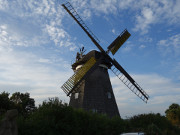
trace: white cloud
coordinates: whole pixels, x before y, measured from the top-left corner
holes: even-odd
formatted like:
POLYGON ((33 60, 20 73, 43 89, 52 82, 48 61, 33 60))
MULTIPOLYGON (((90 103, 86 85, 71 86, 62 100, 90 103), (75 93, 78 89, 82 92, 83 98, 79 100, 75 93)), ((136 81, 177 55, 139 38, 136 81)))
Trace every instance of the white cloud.
POLYGON ((60 58, 58 62, 59 63, 55 63, 53 58, 46 59, 44 58, 38 58, 41 56, 38 56, 32 53, 25 51, 26 52, 22 51, 21 52, 12 50, 7 47, 2 47, 1 45, 0 52, 0 75, 1 73, 0 80, 0 91, 6 91, 11 93, 11 94, 18 91, 24 93, 24 92, 28 92, 30 93, 32 98, 35 98, 36 103, 38 104, 49 97, 53 97, 57 96, 61 99, 66 101, 67 102, 69 100, 64 93, 60 88, 60 87, 68 78, 72 73, 71 69, 69 64, 65 72, 64 69, 63 71, 65 65, 66 67, 68 63, 60 58), (54 63, 50 65, 49 66, 49 61, 54 63), (45 66, 44 64, 48 64, 48 65, 45 66))
POLYGON ((72 4, 78 12, 79 14, 80 12, 83 19, 89 18, 93 15, 91 14, 101 15, 105 15, 112 14, 117 15, 119 12, 124 11, 128 11, 127 14, 129 13, 133 13, 133 16, 135 21, 133 30, 142 32, 141 33, 141 34, 145 34, 149 32, 150 29, 153 24, 160 24, 165 23, 169 25, 175 24, 179 25, 180 14, 180 10, 179 5, 180 7, 180 2, 177 0, 173 1, 165 0, 150 1, 144 0, 139 1, 127 0, 123 0, 119 1, 115 0, 107 1, 109 0, 102 0, 98 1, 94 0, 89 1, 85 0, 72 0, 72 4))
POLYGON ((153 12, 150 8, 143 8, 140 15, 137 15, 136 18, 137 24, 135 28, 133 29, 136 30, 141 30, 142 32, 142 34, 147 33, 150 26, 150 24, 156 23, 155 22, 155 18, 153 12))
POLYGON ((39 60, 40 63, 51 63, 51 61, 49 59, 41 58, 39 60))
POLYGON ((132 11, 136 13, 135 20, 135 25, 134 29, 135 31, 139 31, 143 34, 148 33, 149 30, 153 24, 157 24, 158 23, 162 24, 163 23, 170 24, 175 24, 179 25, 180 13, 180 4, 179 0, 170 1, 168 0, 161 0, 151 1, 143 0, 136 2, 138 1, 128 0, 120 0, 119 3, 120 10, 125 10, 132 11))
POLYGON ((72 41, 69 35, 64 29, 60 28, 57 27, 52 24, 53 25, 46 25, 46 28, 48 33, 51 38, 51 39, 55 44, 56 45, 62 47, 69 47, 70 52, 71 51, 75 51, 73 50, 77 49, 77 47, 72 41))
POLYGON ((133 0, 121 0, 120 2, 119 0, 119 5, 120 9, 128 9, 130 5, 131 5, 135 4, 133 2, 133 0))
POLYGON ((60 28, 50 25, 46 25, 46 27, 47 31, 51 38, 51 41, 52 39, 57 46, 58 42, 61 42, 58 40, 66 37, 69 35, 62 29, 58 29, 60 28))
POLYGON ((124 52, 128 52, 132 50, 132 48, 136 45, 133 44, 129 41, 126 42, 127 45, 126 46, 122 46, 121 51, 124 52))
POLYGON ((105 15, 112 14, 116 15, 123 10, 126 11, 128 10, 128 12, 134 13, 135 25, 133 30, 138 31, 140 31, 142 35, 143 34, 148 33, 149 30, 153 24, 162 23, 166 22, 168 24, 175 24, 179 25, 178 21, 180 18, 180 10, 178 7, 180 6, 180 2, 178 0, 172 1, 165 0, 163 1, 160 0, 156 1, 152 1, 142 0, 138 2, 137 1, 129 0, 123 0, 119 1, 115 0, 107 1, 109 0, 102 0, 98 1, 94 0, 89 1, 85 0, 72 0, 71 2, 73 6, 78 13, 81 13, 81 17, 84 19, 87 19, 91 18, 92 14, 101 15, 105 15))
POLYGON ((158 47, 160 50, 162 54, 163 55, 165 56, 170 54, 174 54, 174 56, 179 56, 180 54, 180 34, 179 34, 172 36, 166 39, 161 40, 157 43, 158 47))
POLYGON ((145 45, 141 45, 140 44, 139 49, 143 49, 147 47, 145 45))
MULTIPOLYGON (((117 13, 122 11, 122 10, 130 12, 136 14, 134 15, 135 23, 134 29, 135 31, 139 31, 143 34, 148 33, 149 30, 153 24, 162 23, 166 23, 172 25, 170 24, 175 24, 180 25, 178 24, 180 17, 180 10, 179 5, 180 7, 180 3, 178 0, 172 1, 166 0, 160 1, 162 0, 155 1, 151 1, 143 0, 136 2, 138 1, 128 0, 123 0, 119 1, 115 0, 107 1, 109 0, 100 0, 102 1, 91 0, 90 3, 90 5, 86 0, 82 5, 80 1, 77 7, 86 8, 88 7, 89 12, 93 12, 95 14, 103 13, 104 14, 117 14, 117 13)), ((75 4, 76 1, 78 4, 77 0, 73 0, 75 4)))
POLYGON ((112 29, 112 33, 115 34, 116 33, 115 29, 112 29))
POLYGON ((4 10, 8 8, 8 1, 6 0, 0 0, 0 10, 4 10))
POLYGON ((110 0, 98 0, 100 1, 94 0, 89 1, 87 0, 72 0, 71 2, 73 6, 78 13, 81 13, 81 15, 83 19, 87 19, 91 17, 92 15, 92 13, 100 15, 99 13, 112 14, 116 14, 117 9, 116 2, 117 4, 117 0, 113 0, 109 1, 110 0))
POLYGON ((180 81, 180 61, 177 61, 177 63, 175 63, 172 69, 172 73, 174 74, 174 78, 176 78, 176 80, 180 81))
POLYGON ((116 14, 117 8, 116 3, 118 2, 115 0, 110 0, 112 1, 106 0, 98 0, 100 1, 95 0, 91 0, 91 4, 92 8, 96 10, 97 11, 102 12, 106 14, 116 14))
POLYGON ((3 17, 3 21, 0 22, 0 27, 1 25, 0 32, 1 36, 0 41, 3 44, 9 45, 26 46, 26 47, 31 46, 37 46, 44 45, 50 43, 51 39, 56 45, 63 47, 69 47, 69 50, 73 51, 77 48, 73 42, 75 42, 70 39, 70 37, 63 28, 62 24, 61 22, 64 16, 64 10, 61 6, 60 2, 58 1, 45 0, 37 1, 30 0, 25 2, 21 0, 17 0, 12 2, 8 1, 2 2, 3 1, 0 2, 8 8, 4 9, 2 14, 0 8, 0 18, 3 17), (61 44, 63 41, 64 45, 61 44))
POLYGON ((111 77, 112 87, 113 85, 114 92, 119 109, 122 117, 128 116, 132 116, 136 114, 148 113, 152 112, 156 113, 158 112, 162 114, 164 114, 164 110, 168 108, 170 104, 174 103, 174 102, 179 104, 180 98, 180 85, 172 82, 170 79, 161 76, 156 74, 139 75, 135 74, 137 75, 131 75, 136 81, 147 93, 150 97, 147 104, 146 104, 133 93, 116 77, 111 77))
POLYGON ((147 36, 143 36, 142 38, 142 35, 139 39, 139 42, 148 43, 152 42, 153 40, 153 39, 147 36))
POLYGON ((70 2, 73 7, 74 7, 78 14, 80 13, 80 17, 81 16, 83 20, 90 19, 92 15, 91 5, 90 7, 89 2, 88 0, 71 0, 71 2, 70 2))
MULTIPOLYGON (((38 45, 36 46, 41 45, 47 43, 48 43, 47 39, 45 38, 43 34, 41 35, 37 35, 39 34, 35 33, 27 28, 27 29, 22 27, 27 27, 26 23, 24 26, 23 25, 22 23, 21 27, 19 24, 19 26, 14 24, 15 25, 11 24, 2 24, 4 25, 0 25, 0 39, 1 45, 6 45, 11 46, 15 45, 16 46, 33 46, 38 45)), ((34 28, 36 28, 35 26, 34 28)), ((32 27, 33 29, 33 26, 32 27)))

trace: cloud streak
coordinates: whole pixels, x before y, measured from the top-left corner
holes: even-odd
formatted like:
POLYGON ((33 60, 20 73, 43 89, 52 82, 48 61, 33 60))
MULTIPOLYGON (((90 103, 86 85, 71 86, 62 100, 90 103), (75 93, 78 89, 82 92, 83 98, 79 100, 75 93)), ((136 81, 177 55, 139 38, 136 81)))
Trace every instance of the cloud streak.
POLYGON ((53 41, 57 46, 62 47, 69 47, 69 50, 73 51, 73 50, 77 48, 71 39, 69 35, 64 29, 62 24, 62 20, 64 16, 64 11, 58 1, 52 1, 48 0, 36 1, 31 0, 24 2, 21 0, 17 0, 16 2, 12 2, 8 1, 1 2, 6 8, 0 7, 0 13, 1 11, 0 17, 4 17, 2 22, 0 22, 0 31, 1 37, 0 41, 9 45, 24 46, 37 46, 46 44, 51 43, 48 41, 53 41), (5 16, 1 15, 5 14, 5 16))
POLYGON ((162 53, 163 55, 163 56, 171 54, 174 54, 174 56, 179 56, 180 54, 180 34, 175 34, 177 35, 174 35, 170 37, 167 39, 163 39, 159 41, 158 40, 157 46, 158 44, 158 47, 162 53))
POLYGON ((139 31, 142 33, 140 34, 145 34, 149 32, 149 30, 153 24, 161 24, 165 22, 167 23, 168 21, 168 25, 176 24, 179 25, 178 22, 178 21, 180 18, 180 9, 176 7, 178 7, 180 6, 180 2, 178 0, 172 1, 165 0, 163 1, 159 0, 155 1, 150 1, 142 0, 138 2, 137 1, 129 0, 123 0, 119 1, 120 10, 131 10, 135 12, 136 12, 135 21, 135 25, 134 29, 135 31, 139 31))
POLYGON ((53 67, 49 66, 44 66, 44 64, 54 61, 51 59, 39 59, 38 61, 39 56, 37 56, 31 53, 23 52, 15 52, 12 50, 8 50, 8 48, 1 48, 0 51, 0 75, 1 73, 0 80, 0 91, 5 90, 11 93, 18 91, 23 92, 29 92, 33 98, 37 101, 37 105, 41 101, 47 99, 47 97, 53 97, 57 95, 60 95, 61 99, 64 100, 63 99, 67 101, 68 100, 64 93, 60 90, 60 86, 63 84, 63 80, 68 78, 72 72, 70 69, 70 64, 67 71, 63 73, 63 70, 57 70, 58 67, 59 69, 63 68, 63 63, 65 67, 67 62, 60 59, 59 62, 62 64, 57 63, 56 65, 52 64, 53 67))

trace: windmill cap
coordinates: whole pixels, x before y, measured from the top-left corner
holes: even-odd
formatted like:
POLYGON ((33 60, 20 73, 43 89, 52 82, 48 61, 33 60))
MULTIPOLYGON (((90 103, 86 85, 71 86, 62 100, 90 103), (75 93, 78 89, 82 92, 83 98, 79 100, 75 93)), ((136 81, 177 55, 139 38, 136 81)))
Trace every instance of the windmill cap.
MULTIPOLYGON (((72 69, 75 70, 78 65, 82 65, 86 63, 91 57, 94 57, 97 61, 103 54, 102 53, 95 50, 93 50, 91 51, 85 55, 79 60, 77 61, 73 64, 72 65, 72 69)), ((106 60, 105 58, 103 59, 101 64, 103 64, 107 66, 109 68, 112 66, 110 62, 107 61, 109 60, 106 60)))

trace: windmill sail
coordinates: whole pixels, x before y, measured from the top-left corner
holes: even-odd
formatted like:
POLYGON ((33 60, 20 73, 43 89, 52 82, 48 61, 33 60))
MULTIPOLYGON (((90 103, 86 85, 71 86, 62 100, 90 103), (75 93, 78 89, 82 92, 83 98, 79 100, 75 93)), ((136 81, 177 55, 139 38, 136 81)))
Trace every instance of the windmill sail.
POLYGON ((95 58, 93 57, 89 59, 78 71, 74 73, 74 75, 69 78, 61 87, 64 92, 69 96, 72 91, 75 90, 76 86, 77 88, 79 84, 80 86, 80 82, 84 79, 85 74, 91 69, 96 62, 95 58))
MULTIPOLYGON (((114 68, 111 68, 112 71, 125 85, 140 98, 145 102, 147 103, 148 98, 149 100, 149 96, 134 80, 122 67, 116 60, 111 58, 108 54, 109 50, 114 55, 122 45, 131 35, 126 29, 110 44, 107 51, 105 52, 103 48, 100 46, 99 41, 97 38, 86 25, 79 15, 77 13, 69 2, 65 3, 67 4, 62 4, 62 5, 64 8, 79 25, 89 37, 92 41, 102 53, 104 58, 105 59, 112 64, 114 68)), ((68 96, 75 90, 78 88, 82 81, 84 79, 102 62, 102 58, 101 58, 96 61, 90 62, 89 61, 78 71, 61 87, 68 96), (84 68, 86 67, 85 65, 92 65, 87 67, 89 68, 84 68)))
POLYGON ((114 58, 112 62, 113 63, 113 67, 111 69, 112 71, 124 84, 134 93, 146 103, 147 103, 148 98, 149 100, 149 95, 140 87, 128 73, 123 69, 121 65, 119 65, 117 61, 114 58))
POLYGON ((103 48, 100 46, 98 42, 99 42, 98 38, 94 35, 90 29, 89 29, 81 18, 77 13, 70 3, 68 1, 66 4, 62 4, 62 5, 65 9, 73 18, 85 32, 90 38, 95 45, 97 46, 100 51, 105 52, 103 48))
POLYGON ((118 50, 124 43, 131 35, 126 29, 109 45, 108 50, 111 51, 112 54, 114 55, 118 50))

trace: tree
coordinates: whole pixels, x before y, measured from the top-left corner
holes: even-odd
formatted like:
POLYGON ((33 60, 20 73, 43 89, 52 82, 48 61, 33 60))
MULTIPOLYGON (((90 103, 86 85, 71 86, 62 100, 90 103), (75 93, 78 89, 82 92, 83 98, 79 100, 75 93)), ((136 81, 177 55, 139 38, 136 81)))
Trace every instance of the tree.
POLYGON ((10 99, 14 104, 16 109, 18 109, 18 112, 21 114, 26 114, 31 112, 35 110, 36 109, 35 104, 35 102, 33 98, 30 98, 30 94, 28 93, 22 94, 24 93, 17 92, 13 94, 12 95, 10 98, 10 99))
POLYGON ((9 102, 9 93, 3 92, 0 94, 0 109, 9 109, 9 105, 10 107, 9 102))
POLYGON ((165 111, 167 119, 171 121, 172 123, 172 124, 176 125, 180 125, 180 106, 178 104, 174 103, 173 104, 172 103, 166 111, 165 111))
POLYGON ((0 114, 4 114, 2 113, 7 112, 5 111, 13 107, 13 103, 10 101, 9 97, 9 93, 8 93, 4 91, 4 93, 3 91, 0 95, 0 114))

